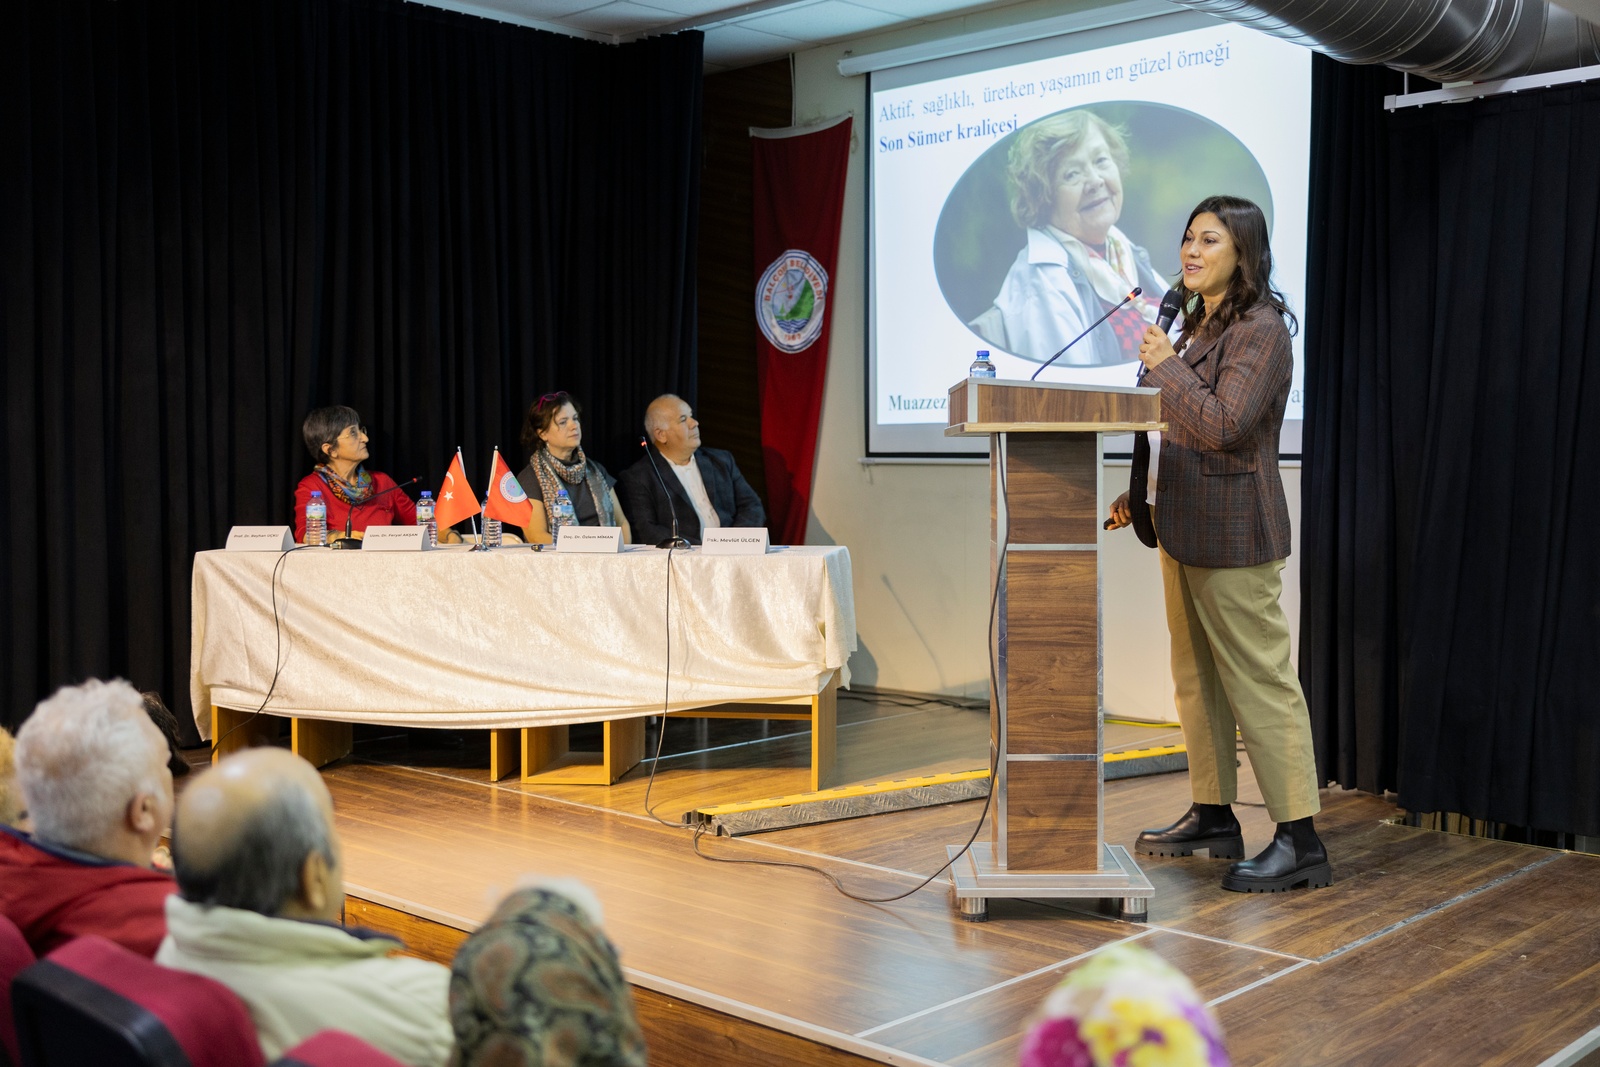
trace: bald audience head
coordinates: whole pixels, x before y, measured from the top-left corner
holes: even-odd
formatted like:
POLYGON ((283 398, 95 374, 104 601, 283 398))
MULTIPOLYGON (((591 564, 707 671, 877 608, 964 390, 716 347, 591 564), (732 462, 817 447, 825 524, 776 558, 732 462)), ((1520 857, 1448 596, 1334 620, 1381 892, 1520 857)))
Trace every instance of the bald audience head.
POLYGON ((112 860, 147 866, 173 812, 173 791, 166 740, 145 711, 141 695, 125 682, 92 680, 81 685, 64 687, 38 705, 17 733, 14 755, 18 785, 37 839, 112 860))
POLYGON ((334 833, 332 799, 318 772, 307 761, 281 748, 254 748, 233 756, 196 776, 180 798, 174 822, 172 852, 179 892, 190 903, 247 910, 271 917, 337 920, 342 913, 343 895, 339 844, 334 833))
POLYGON ((699 422, 694 418, 692 407, 674 394, 664 394, 650 403, 645 416, 645 427, 650 440, 666 459, 680 465, 688 462, 700 445, 699 422))

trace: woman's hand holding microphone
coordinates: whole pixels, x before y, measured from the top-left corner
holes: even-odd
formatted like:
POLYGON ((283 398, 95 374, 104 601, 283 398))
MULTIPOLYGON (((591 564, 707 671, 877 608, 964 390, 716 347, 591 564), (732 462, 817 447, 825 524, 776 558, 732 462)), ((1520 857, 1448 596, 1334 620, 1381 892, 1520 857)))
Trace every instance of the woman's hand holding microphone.
POLYGON ((1110 516, 1104 525, 1105 529, 1111 530, 1124 528, 1131 524, 1131 514, 1128 507, 1128 493, 1124 492, 1115 499, 1110 508, 1110 516))
POLYGON ((1175 355, 1171 342, 1165 330, 1154 324, 1147 326, 1139 350, 1139 357, 1147 369, 1152 369, 1165 360, 1175 355))

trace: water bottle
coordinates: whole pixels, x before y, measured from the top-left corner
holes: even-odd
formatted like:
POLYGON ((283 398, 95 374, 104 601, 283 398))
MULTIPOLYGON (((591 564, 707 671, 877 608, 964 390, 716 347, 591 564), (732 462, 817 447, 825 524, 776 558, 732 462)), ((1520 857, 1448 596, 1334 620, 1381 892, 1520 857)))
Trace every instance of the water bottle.
POLYGON ((497 548, 502 546, 502 525, 501 520, 489 516, 487 512, 489 501, 486 496, 482 505, 484 512, 483 535, 483 548, 497 548))
POLYGON ((426 527, 426 541, 429 547, 437 547, 437 525, 435 519, 435 504, 431 491, 423 490, 416 506, 416 521, 417 525, 426 527))
POLYGON ((990 352, 986 350, 979 350, 976 354, 976 358, 969 368, 969 378, 996 378, 996 371, 990 360, 990 352))
POLYGON ((309 545, 325 545, 327 540, 326 505, 320 491, 312 491, 310 499, 305 509, 305 527, 304 544, 309 545))
POLYGON ((577 525, 575 509, 567 492, 564 488, 560 488, 553 510, 554 512, 557 530, 552 532, 554 538, 559 535, 559 527, 577 525))

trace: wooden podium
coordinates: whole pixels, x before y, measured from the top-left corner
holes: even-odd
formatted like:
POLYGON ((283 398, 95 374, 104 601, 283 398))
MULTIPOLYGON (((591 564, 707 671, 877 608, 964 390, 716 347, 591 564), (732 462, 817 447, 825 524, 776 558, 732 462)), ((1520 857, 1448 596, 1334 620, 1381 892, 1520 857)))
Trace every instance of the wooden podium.
POLYGON ((947 436, 989 435, 991 463, 991 573, 999 584, 989 640, 997 677, 991 697, 991 743, 996 754, 988 841, 979 839, 963 856, 961 846, 950 846, 955 901, 964 918, 982 921, 990 898, 1094 898, 1117 903, 1119 917, 1143 921, 1153 888, 1124 847, 1103 841, 1103 769, 1100 576, 1097 541, 1107 509, 1102 499, 1102 434, 1162 429, 1158 390, 973 378, 949 389, 947 436))

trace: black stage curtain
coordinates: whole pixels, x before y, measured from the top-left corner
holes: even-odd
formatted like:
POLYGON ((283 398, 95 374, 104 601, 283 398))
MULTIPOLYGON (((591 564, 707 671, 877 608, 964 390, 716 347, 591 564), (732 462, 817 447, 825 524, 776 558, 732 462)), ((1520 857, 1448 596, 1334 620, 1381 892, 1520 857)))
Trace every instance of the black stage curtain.
POLYGON ((521 412, 541 393, 566 388, 585 402, 586 449, 614 470, 633 462, 644 403, 664 389, 695 397, 695 271, 700 153, 701 35, 693 33, 615 48, 391 0, 285 0, 248 4, 179 0, 32 0, 4 15, 0 57, 0 345, 4 345, 9 546, 0 569, 8 632, 0 660, 6 720, 14 725, 54 686, 89 676, 123 675, 187 708, 191 555, 221 546, 231 525, 288 522, 293 485, 311 467, 298 428, 310 407, 348 402, 372 427, 372 467, 435 489, 457 444, 481 493, 494 444, 519 469, 521 412))
POLYGON ((1600 834, 1600 715, 1600 577, 1587 539, 1600 522, 1600 498, 1577 476, 1600 445, 1600 421, 1581 412, 1600 403, 1600 315, 1600 137, 1600 84, 1558 88, 1388 114, 1380 106, 1395 77, 1317 59, 1314 225, 1307 352, 1308 407, 1303 526, 1301 663, 1325 776, 1366 790, 1395 789, 1403 806, 1567 833, 1600 834))

